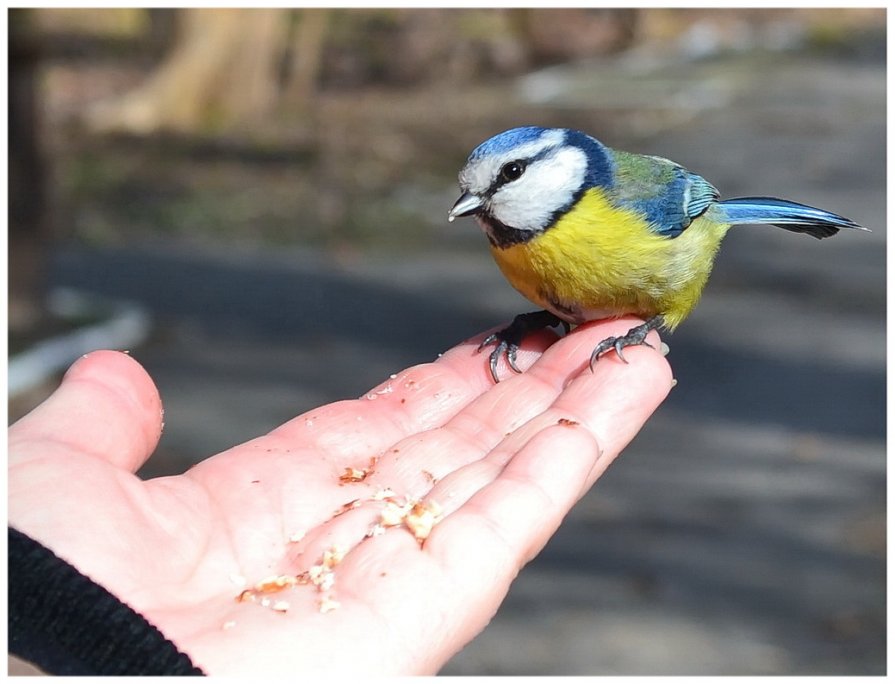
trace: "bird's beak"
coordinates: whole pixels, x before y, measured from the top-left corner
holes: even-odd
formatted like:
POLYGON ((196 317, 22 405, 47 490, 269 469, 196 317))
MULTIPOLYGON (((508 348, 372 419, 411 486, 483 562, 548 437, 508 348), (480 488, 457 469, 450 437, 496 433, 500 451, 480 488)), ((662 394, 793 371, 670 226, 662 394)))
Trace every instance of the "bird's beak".
POLYGON ((455 203, 449 212, 448 221, 450 222, 459 217, 469 216, 482 208, 484 201, 482 198, 469 192, 464 192, 461 196, 455 203))

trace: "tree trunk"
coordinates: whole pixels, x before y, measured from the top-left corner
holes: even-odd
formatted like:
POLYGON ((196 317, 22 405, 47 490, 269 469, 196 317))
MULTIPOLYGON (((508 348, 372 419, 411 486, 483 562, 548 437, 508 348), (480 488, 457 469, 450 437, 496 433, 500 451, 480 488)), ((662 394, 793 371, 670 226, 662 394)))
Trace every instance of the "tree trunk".
POLYGON ((275 101, 278 93, 277 67, 284 52, 288 26, 286 9, 198 9, 192 8, 179 10, 180 31, 171 54, 143 85, 119 98, 97 104, 86 114, 87 123, 95 130, 147 134, 159 130, 193 132, 209 126, 223 126, 249 122, 267 113, 275 101))

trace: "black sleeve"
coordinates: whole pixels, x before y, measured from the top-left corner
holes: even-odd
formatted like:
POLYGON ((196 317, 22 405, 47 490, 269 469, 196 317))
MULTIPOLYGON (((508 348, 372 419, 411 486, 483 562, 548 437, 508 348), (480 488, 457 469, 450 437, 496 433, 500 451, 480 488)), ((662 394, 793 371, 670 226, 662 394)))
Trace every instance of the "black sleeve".
POLYGON ((8 528, 8 606, 9 648, 11 653, 54 675, 200 675, 205 674, 144 618, 43 546, 16 530, 8 528))

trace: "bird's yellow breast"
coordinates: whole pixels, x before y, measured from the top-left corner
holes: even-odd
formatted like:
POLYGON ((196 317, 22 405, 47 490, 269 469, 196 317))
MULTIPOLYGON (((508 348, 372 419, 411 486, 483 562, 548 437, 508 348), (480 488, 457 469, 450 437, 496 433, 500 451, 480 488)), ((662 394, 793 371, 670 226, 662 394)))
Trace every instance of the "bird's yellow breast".
POLYGON ((540 306, 574 323, 600 318, 634 314, 642 316, 663 315, 667 327, 672 329, 683 320, 696 304, 710 272, 719 244, 729 226, 701 216, 676 238, 665 237, 654 231, 639 213, 611 206, 601 189, 595 188, 586 192, 576 204, 551 227, 526 242, 502 249, 492 246, 492 254, 505 277, 523 295, 540 306))

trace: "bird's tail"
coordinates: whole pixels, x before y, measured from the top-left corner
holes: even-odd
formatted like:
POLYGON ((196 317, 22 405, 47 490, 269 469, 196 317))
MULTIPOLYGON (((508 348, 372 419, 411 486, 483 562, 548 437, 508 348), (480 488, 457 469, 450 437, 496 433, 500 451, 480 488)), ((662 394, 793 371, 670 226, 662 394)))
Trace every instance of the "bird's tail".
POLYGON ((787 230, 808 234, 820 239, 834 235, 842 228, 868 230, 849 219, 827 211, 787 200, 765 197, 730 198, 717 204, 725 213, 727 220, 730 224, 771 224, 787 230))

